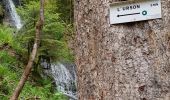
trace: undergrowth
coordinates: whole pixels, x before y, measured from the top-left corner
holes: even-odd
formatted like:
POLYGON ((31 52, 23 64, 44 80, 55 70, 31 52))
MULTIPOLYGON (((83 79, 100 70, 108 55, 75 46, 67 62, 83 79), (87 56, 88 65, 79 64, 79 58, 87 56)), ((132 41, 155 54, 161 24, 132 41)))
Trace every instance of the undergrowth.
MULTIPOLYGON (((22 55, 23 52, 25 52, 25 49, 20 46, 20 42, 15 40, 15 36, 12 29, 2 26, 0 26, 0 100, 9 100, 10 97, 13 91, 17 85, 21 76, 22 72, 24 68, 24 65, 22 61, 18 60, 19 58, 20 57, 17 55, 22 55)), ((44 79, 40 82, 43 82, 43 85, 39 85, 39 86, 32 83, 30 78, 25 85, 20 96, 20 100, 38 100, 36 99, 43 100, 65 100, 69 99, 67 98, 60 93, 59 93, 54 89, 55 87, 51 84, 51 80, 47 79, 44 79)))

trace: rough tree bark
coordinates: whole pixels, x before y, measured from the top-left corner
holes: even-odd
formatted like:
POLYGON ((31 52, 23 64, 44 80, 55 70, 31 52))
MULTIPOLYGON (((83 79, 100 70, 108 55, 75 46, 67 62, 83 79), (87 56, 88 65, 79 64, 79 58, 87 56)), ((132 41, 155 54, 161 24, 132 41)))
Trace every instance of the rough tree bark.
POLYGON ((170 14, 170 0, 161 0, 162 4, 162 19, 151 20, 147 21, 136 22, 124 24, 114 25, 109 25, 109 4, 121 0, 75 0, 74 5, 75 5, 74 12, 75 21, 76 41, 76 46, 75 50, 76 54, 76 61, 78 73, 78 94, 79 100, 170 100, 169 95, 170 97, 170 14))
POLYGON ((34 60, 36 56, 39 45, 40 39, 40 34, 42 30, 44 21, 44 0, 40 0, 40 15, 39 19, 36 24, 36 28, 35 26, 36 29, 35 38, 32 52, 31 53, 27 66, 26 66, 24 71, 18 84, 18 85, 13 93, 13 94, 10 99, 11 100, 18 100, 18 98, 23 88, 25 83, 27 80, 32 68, 32 66, 34 62, 34 60))

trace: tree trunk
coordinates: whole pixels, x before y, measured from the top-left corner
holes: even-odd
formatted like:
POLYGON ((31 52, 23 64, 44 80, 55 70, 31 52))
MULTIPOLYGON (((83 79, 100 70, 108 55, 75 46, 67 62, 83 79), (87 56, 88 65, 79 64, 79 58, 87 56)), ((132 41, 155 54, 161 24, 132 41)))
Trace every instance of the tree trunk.
POLYGON ((23 88, 25 83, 27 80, 32 68, 32 66, 34 62, 34 60, 36 56, 40 40, 40 34, 42 30, 44 21, 44 0, 41 0, 40 3, 40 16, 38 21, 36 25, 36 30, 34 43, 32 52, 31 53, 30 58, 28 62, 27 66, 26 66, 24 71, 18 84, 18 85, 13 93, 13 94, 10 99, 11 100, 18 100, 18 98, 23 88))
POLYGON ((158 19, 146 21, 137 22, 115 25, 109 25, 109 4, 119 0, 75 0, 75 6, 74 10, 76 38, 76 60, 78 75, 78 94, 79 100, 170 100, 169 95, 170 97, 170 14, 170 0, 162 0, 162 19, 158 19))

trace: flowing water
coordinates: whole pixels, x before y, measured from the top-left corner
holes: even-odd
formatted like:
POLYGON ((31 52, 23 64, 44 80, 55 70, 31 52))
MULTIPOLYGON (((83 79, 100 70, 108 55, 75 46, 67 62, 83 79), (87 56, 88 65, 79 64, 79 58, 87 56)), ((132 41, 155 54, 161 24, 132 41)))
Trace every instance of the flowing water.
POLYGON ((58 90, 67 96, 70 97, 70 100, 75 100, 77 99, 76 94, 76 72, 75 65, 73 64, 69 64, 65 65, 60 63, 56 64, 51 64, 51 65, 50 69, 49 69, 45 71, 46 73, 51 75, 54 79, 57 87, 57 91, 58 90))
MULTIPOLYGON (((45 74, 52 76, 54 80, 57 87, 57 90, 61 92, 65 95, 69 97, 70 99, 71 100, 77 100, 76 91, 76 78, 77 80, 76 73, 76 69, 74 64, 60 64, 62 63, 54 64, 49 64, 45 61, 42 61, 42 66, 47 70, 44 70, 45 74)), ((12 21, 8 21, 18 29, 20 29, 22 26, 20 16, 17 14, 15 6, 13 1, 11 0, 5 0, 6 5, 6 9, 11 20, 12 21)))
POLYGON ((22 25, 20 17, 17 13, 14 3, 12 0, 6 0, 7 5, 5 6, 7 6, 7 10, 10 15, 11 19, 11 23, 18 29, 19 29, 23 26, 22 25))

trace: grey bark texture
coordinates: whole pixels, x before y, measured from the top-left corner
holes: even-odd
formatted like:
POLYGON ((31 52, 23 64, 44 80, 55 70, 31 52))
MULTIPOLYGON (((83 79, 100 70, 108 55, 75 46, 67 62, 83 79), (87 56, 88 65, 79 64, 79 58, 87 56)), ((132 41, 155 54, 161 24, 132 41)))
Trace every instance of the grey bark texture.
POLYGON ((76 61, 78 73, 78 94, 79 100, 170 100, 170 0, 161 0, 162 4, 162 19, 160 19, 145 21, 114 25, 109 25, 109 4, 111 3, 118 2, 115 0, 75 0, 74 5, 75 5, 74 12, 75 23, 76 39, 76 45, 75 49, 76 55, 76 61))

